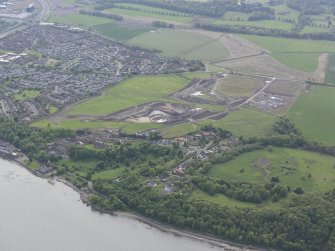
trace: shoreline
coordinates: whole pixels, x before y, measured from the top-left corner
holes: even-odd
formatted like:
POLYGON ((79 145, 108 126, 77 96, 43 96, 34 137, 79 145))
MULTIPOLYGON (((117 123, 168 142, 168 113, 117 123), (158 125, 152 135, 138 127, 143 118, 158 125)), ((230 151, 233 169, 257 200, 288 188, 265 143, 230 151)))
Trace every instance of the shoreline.
POLYGON ((28 171, 33 175, 40 178, 47 180, 53 180, 61 183, 72 189, 79 194, 81 202, 82 203, 91 208, 91 210, 98 212, 102 214, 107 214, 111 216, 121 216, 133 219, 139 222, 146 224, 151 227, 155 228, 160 231, 172 234, 178 237, 182 237, 191 239, 207 243, 212 246, 223 248, 223 250, 232 251, 238 251, 242 250, 249 251, 259 251, 274 250, 272 249, 267 249, 240 244, 217 238, 209 235, 193 232, 187 230, 181 229, 172 225, 166 224, 153 219, 148 218, 139 214, 135 212, 119 211, 112 212, 104 210, 98 209, 92 205, 88 200, 88 194, 76 187, 68 181, 64 180, 57 176, 51 177, 41 175, 35 172, 28 167, 23 163, 15 159, 7 159, 1 156, 0 158, 10 162, 16 163, 18 166, 22 167, 28 171))

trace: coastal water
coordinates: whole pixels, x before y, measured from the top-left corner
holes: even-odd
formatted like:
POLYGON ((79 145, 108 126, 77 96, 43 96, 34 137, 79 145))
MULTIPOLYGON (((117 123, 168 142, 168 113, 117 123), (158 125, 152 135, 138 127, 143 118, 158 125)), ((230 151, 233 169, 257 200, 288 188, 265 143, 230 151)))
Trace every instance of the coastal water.
POLYGON ((119 251, 188 251, 227 250, 196 239, 178 236, 172 233, 159 230, 130 217, 124 216, 112 216, 93 211, 81 202, 78 193, 58 181, 53 185, 46 180, 36 177, 15 163, 0 159, 0 251, 42 251, 46 250, 51 251, 102 251, 106 250, 119 251))

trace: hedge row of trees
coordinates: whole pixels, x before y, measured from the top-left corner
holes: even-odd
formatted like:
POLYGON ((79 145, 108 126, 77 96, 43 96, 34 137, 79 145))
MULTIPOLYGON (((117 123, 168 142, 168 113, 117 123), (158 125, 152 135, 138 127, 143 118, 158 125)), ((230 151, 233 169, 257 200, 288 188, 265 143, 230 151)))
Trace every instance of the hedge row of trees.
POLYGON ((117 20, 118 21, 122 21, 123 19, 124 18, 120 15, 108 13, 104 13, 100 11, 81 10, 79 12, 80 14, 94 16, 101 17, 109 19, 117 20))

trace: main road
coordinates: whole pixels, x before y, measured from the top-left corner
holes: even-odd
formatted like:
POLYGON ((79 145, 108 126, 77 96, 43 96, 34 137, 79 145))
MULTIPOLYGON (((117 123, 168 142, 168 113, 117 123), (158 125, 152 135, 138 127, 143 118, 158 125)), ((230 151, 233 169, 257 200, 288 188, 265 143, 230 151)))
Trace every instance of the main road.
POLYGON ((15 25, 4 31, 0 33, 0 38, 2 38, 18 31, 25 29, 31 25, 35 23, 40 23, 38 22, 46 21, 50 14, 50 4, 48 0, 36 0, 38 3, 37 13, 32 15, 32 16, 23 20, 19 20, 19 22, 15 25))

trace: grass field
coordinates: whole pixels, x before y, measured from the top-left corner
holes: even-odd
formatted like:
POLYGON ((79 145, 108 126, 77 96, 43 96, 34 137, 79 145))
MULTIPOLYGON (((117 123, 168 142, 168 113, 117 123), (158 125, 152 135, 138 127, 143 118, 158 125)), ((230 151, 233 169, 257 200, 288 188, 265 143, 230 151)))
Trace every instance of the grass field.
POLYGON ((140 46, 146 48, 154 48, 162 51, 163 55, 175 57, 180 57, 188 59, 196 59, 206 61, 219 61, 225 59, 229 55, 227 48, 223 44, 216 40, 200 34, 185 31, 181 30, 169 29, 160 29, 154 32, 148 32, 140 35, 128 41, 130 44, 140 46))
POLYGON ((182 136, 188 133, 196 131, 201 127, 190 123, 185 123, 183 124, 179 124, 172 126, 168 127, 164 127, 159 130, 164 138, 172 138, 182 136))
POLYGON ((210 123, 215 126, 231 131, 234 135, 238 136, 242 136, 246 138, 257 136, 264 136, 268 134, 272 127, 276 119, 273 115, 256 110, 250 109, 240 109, 230 113, 222 119, 217 121, 205 121, 200 124, 206 123, 210 123))
POLYGON ((247 181, 260 184, 265 182, 270 181, 271 177, 279 177, 280 183, 289 186, 293 189, 299 186, 303 188, 306 191, 311 191, 324 192, 335 187, 335 181, 334 177, 335 171, 334 165, 335 161, 334 157, 301 150, 284 148, 272 148, 272 151, 266 150, 261 150, 244 154, 233 160, 226 163, 216 165, 210 170, 209 175, 213 177, 221 178, 229 180, 236 180, 247 181), (242 168, 244 172, 240 172, 242 168))
POLYGON ((334 83, 335 85, 335 54, 330 54, 328 57, 328 62, 326 71, 325 82, 328 83, 334 83))
POLYGON ((21 101, 25 100, 32 99, 36 98, 40 93, 40 91, 34 90, 25 90, 22 92, 14 95, 14 99, 17 101, 21 101))
POLYGON ((142 76, 130 78, 115 86, 108 88, 103 95, 91 99, 83 103, 73 107, 69 112, 69 114, 84 114, 105 115, 130 107, 152 101, 156 101, 163 97, 184 87, 189 82, 187 79, 177 76, 167 75, 165 76, 142 76))
POLYGON ((243 26, 256 27, 270 29, 293 30, 291 29, 293 29, 295 25, 291 23, 289 23, 273 20, 250 21, 237 21, 223 19, 217 20, 216 20, 212 23, 215 24, 220 25, 239 26, 243 26))
POLYGON ((124 41, 131 39, 145 32, 149 31, 149 29, 140 27, 136 28, 137 29, 133 28, 124 27, 115 23, 111 22, 110 23, 106 23, 97 25, 93 27, 98 33, 104 36, 106 36, 115 40, 119 40, 124 41))
POLYGON ((229 75, 227 76, 221 80, 220 85, 219 85, 217 90, 221 95, 233 97, 247 96, 251 96, 253 93, 259 89, 262 83, 264 83, 264 80, 260 78, 249 77, 243 76, 233 75, 229 75))
POLYGON ((110 23, 112 21, 109 19, 100 17, 84 15, 80 14, 68 14, 70 15, 60 16, 53 16, 48 20, 52 22, 64 24, 78 26, 83 26, 92 27, 98 25, 110 23))
POLYGON ((318 57, 321 55, 318 53, 271 53, 272 57, 281 62, 290 68, 293 68, 307 72, 311 72, 315 71, 318 65, 318 57))
POLYGON ((335 119, 335 98, 335 88, 331 87, 324 87, 314 86, 311 91, 300 96, 292 107, 288 111, 287 115, 296 125, 303 133, 306 138, 310 140, 328 143, 329 144, 335 145, 335 135, 334 131, 335 119))
MULTIPOLYGON (((144 6, 142 10, 131 10, 125 9, 113 8, 105 10, 105 12, 115 14, 121 15, 128 16, 143 18, 152 18, 157 20, 168 21, 172 22, 185 23, 189 22, 194 18, 190 17, 169 15, 165 15, 156 13, 151 13, 145 10, 144 8, 148 9, 149 7, 144 6)), ((162 11, 166 11, 162 9, 162 11)))
POLYGON ((92 177, 93 182, 95 180, 100 179, 104 180, 113 179, 119 176, 124 172, 125 168, 123 167, 119 167, 119 168, 107 170, 97 173, 95 173, 92 177))
POLYGON ((293 39, 281 38, 267 37, 248 35, 240 35, 244 38, 272 52, 272 56, 285 65, 289 67, 301 70, 308 72, 311 72, 315 70, 318 64, 318 58, 321 53, 328 52, 335 52, 335 42, 331 41, 311 40, 293 39))

